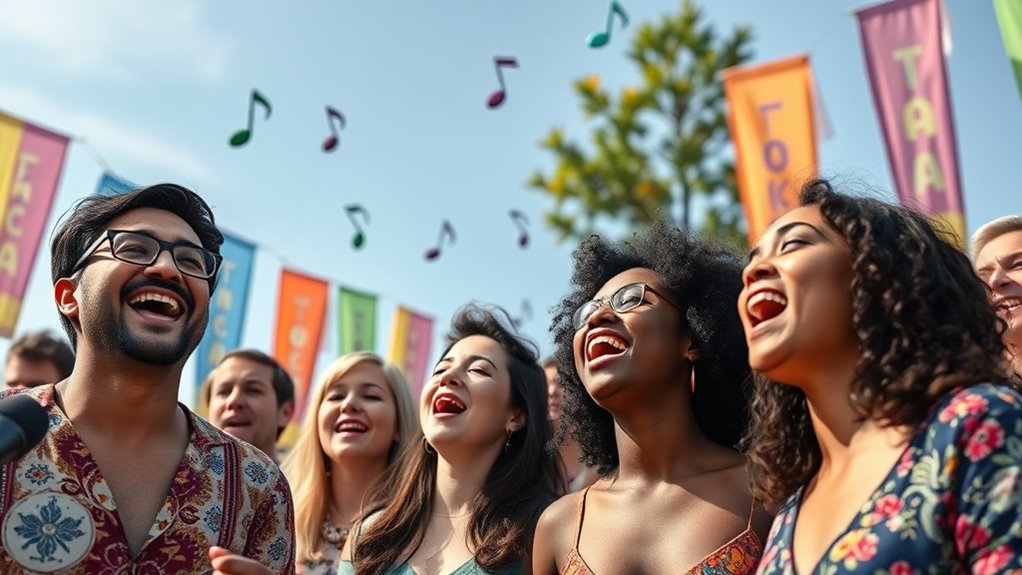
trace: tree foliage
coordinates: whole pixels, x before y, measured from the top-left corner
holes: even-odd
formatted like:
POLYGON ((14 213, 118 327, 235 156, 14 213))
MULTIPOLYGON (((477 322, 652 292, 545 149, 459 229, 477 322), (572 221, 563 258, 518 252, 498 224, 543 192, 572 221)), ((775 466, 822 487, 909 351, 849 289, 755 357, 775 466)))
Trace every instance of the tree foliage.
POLYGON ((546 221, 564 239, 582 237, 597 230, 598 221, 608 220, 626 224, 632 229, 646 225, 664 210, 687 229, 693 221, 692 200, 698 194, 707 200, 701 231, 728 236, 744 244, 743 217, 735 180, 720 72, 726 68, 743 64, 751 59, 751 30, 739 26, 722 38, 691 0, 683 0, 680 13, 667 15, 658 21, 641 25, 633 36, 627 56, 640 73, 638 86, 625 86, 615 94, 601 85, 599 76, 591 75, 573 82, 585 116, 594 124, 589 147, 569 140, 561 127, 553 127, 539 145, 554 154, 557 165, 549 175, 537 170, 528 181, 528 185, 554 197, 555 208, 546 215, 546 221))

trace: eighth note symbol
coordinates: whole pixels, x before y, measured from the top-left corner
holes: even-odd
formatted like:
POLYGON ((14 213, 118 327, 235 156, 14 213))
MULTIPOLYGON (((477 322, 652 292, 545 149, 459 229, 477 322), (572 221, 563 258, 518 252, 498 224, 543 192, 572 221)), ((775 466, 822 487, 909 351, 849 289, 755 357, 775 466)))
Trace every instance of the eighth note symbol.
POLYGON ((424 258, 428 261, 436 260, 441 255, 441 249, 444 243, 444 236, 448 237, 451 244, 453 244, 456 238, 454 229, 448 220, 444 219, 442 224, 436 247, 430 249, 425 253, 424 258))
POLYGON ((512 209, 509 213, 510 217, 520 232, 520 235, 518 239, 518 245, 522 248, 528 247, 529 237, 526 227, 529 223, 525 214, 517 209, 512 209))
POLYGON ((356 234, 352 237, 352 246, 356 249, 360 249, 364 245, 365 239, 364 231, 354 217, 356 213, 361 213, 365 220, 367 226, 369 223, 369 212, 362 206, 358 204, 351 204, 344 208, 347 216, 356 230, 356 234))
POLYGON ((339 125, 340 129, 346 128, 346 122, 345 118, 341 112, 331 106, 326 106, 326 113, 328 124, 332 134, 323 141, 322 148, 323 152, 330 152, 335 149, 339 142, 339 131, 335 124, 339 125))
POLYGON ((629 23, 629 19, 627 14, 617 0, 612 0, 608 13, 606 28, 604 31, 591 34, 588 39, 588 45, 592 48, 600 48, 610 43, 613 17, 616 13, 620 17, 622 22, 622 28, 626 27, 629 23))
POLYGON ((502 67, 507 67, 518 68, 517 60, 513 57, 495 57, 494 62, 500 88, 491 93, 487 102, 487 106, 492 109, 501 106, 505 100, 507 95, 505 83, 502 71, 502 67))
POLYGON ((229 140, 230 146, 235 148, 243 146, 250 140, 254 126, 254 109, 256 102, 265 107, 266 113, 265 119, 268 120, 272 112, 271 104, 257 89, 253 89, 251 94, 249 103, 247 128, 240 130, 233 134, 229 140))

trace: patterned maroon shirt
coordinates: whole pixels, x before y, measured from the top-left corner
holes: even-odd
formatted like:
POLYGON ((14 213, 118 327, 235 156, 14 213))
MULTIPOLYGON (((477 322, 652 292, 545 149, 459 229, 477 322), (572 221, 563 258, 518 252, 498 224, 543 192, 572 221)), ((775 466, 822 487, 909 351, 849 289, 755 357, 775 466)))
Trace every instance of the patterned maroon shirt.
MULTIPOLYGON (((274 463, 263 452, 222 432, 184 407, 192 434, 165 501, 138 556, 132 558, 110 489, 89 450, 55 401, 53 384, 24 391, 43 406, 49 417, 49 430, 38 446, 23 457, 0 468, 0 573, 31 572, 92 575, 165 574, 189 574, 212 573, 207 549, 214 544, 264 564, 276 573, 293 574, 295 562, 292 501, 287 481, 274 463)), ((19 391, 0 393, 1 399, 19 391)))

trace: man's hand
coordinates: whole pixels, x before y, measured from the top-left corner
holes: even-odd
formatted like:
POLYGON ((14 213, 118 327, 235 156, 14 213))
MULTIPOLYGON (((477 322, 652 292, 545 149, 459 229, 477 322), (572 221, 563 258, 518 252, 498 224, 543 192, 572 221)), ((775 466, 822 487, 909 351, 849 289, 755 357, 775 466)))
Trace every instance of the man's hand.
POLYGON ((237 555, 226 549, 212 545, 209 550, 209 557, 214 570, 212 575, 275 575, 269 568, 254 560, 237 555))

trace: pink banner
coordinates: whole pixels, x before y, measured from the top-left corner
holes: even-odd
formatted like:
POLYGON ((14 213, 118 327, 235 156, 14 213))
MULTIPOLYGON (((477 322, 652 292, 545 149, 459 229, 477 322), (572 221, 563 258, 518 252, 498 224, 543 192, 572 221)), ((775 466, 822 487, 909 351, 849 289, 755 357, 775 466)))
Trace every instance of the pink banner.
POLYGON ((58 185, 68 141, 67 138, 23 122, 20 141, 13 164, 5 203, 0 231, 0 336, 10 337, 14 332, 27 283, 36 258, 36 252, 48 218, 58 185))
POLYGON ((953 121, 941 37, 941 6, 939 0, 896 0, 858 12, 862 42, 873 94, 898 194, 902 204, 945 221, 958 236, 959 241, 964 247, 965 231, 964 209, 961 192, 953 121))
POLYGON ((395 312, 389 355, 389 359, 402 368, 409 380, 414 397, 418 397, 425 381, 430 359, 430 352, 433 335, 433 319, 414 312, 400 305, 395 312))

